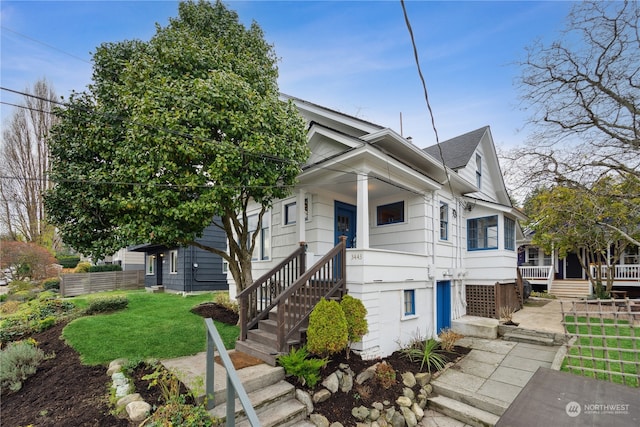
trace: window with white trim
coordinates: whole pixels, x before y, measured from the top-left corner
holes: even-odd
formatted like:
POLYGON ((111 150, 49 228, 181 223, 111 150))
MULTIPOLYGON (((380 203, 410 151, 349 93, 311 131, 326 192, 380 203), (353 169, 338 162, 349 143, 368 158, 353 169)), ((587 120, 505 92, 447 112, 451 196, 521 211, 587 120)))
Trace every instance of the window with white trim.
POLYGON ((377 224, 378 226, 390 224, 401 223, 405 221, 405 217, 404 200, 399 202, 377 206, 377 224))
POLYGON ((506 250, 515 250, 515 220, 507 217, 505 217, 504 220, 505 228, 504 233, 504 244, 506 250))
POLYGON ((173 250, 171 251, 170 252, 170 274, 177 274, 178 270, 178 252, 177 250, 173 250))
MULTIPOLYGON (((270 231, 270 216, 267 212, 262 218, 261 228, 256 238, 256 244, 253 253, 252 260, 266 260, 270 259, 271 238, 270 231)), ((252 234, 256 231, 258 224, 258 214, 248 216, 249 238, 251 238, 252 234)))
POLYGON ((476 175, 477 185, 478 189, 481 189, 482 177, 482 159, 480 155, 476 153, 476 175))
MULTIPOLYGON (((291 225, 297 223, 297 202, 293 201, 295 202, 288 203, 284 205, 284 225, 291 225)), ((309 221, 309 205, 308 198, 305 198, 305 221, 309 221)))
POLYGON ((536 247, 529 247, 527 251, 527 261, 530 265, 535 266, 539 265, 539 249, 536 247))
POLYGON ((412 316, 416 314, 415 305, 415 290, 411 289, 412 290, 404 290, 403 296, 404 316, 412 316))
POLYGON ((147 266, 146 271, 146 275, 154 275, 155 273, 155 268, 156 256, 154 255, 148 255, 146 258, 147 266))
POLYGON ((467 233, 468 237, 467 244, 468 251, 498 249, 498 215, 492 216, 479 218, 475 218, 467 220, 467 233))
POLYGON ((440 240, 448 240, 448 235, 449 215, 448 204, 444 203, 440 203, 440 240))

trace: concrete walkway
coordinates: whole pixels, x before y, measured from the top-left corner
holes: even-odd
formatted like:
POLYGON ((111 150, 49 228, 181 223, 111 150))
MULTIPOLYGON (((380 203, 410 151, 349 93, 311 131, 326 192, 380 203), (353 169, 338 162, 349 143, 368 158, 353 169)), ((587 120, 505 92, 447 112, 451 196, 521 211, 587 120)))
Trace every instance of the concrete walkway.
MULTIPOLYGON (((562 324, 561 304, 560 299, 530 298, 526 306, 522 309, 514 313, 512 318, 513 322, 518 323, 520 328, 541 331, 559 333, 564 334, 564 328, 562 324), (542 307, 535 305, 545 303, 542 307)), ((567 310, 570 300, 563 300, 565 303, 565 308, 567 310)))

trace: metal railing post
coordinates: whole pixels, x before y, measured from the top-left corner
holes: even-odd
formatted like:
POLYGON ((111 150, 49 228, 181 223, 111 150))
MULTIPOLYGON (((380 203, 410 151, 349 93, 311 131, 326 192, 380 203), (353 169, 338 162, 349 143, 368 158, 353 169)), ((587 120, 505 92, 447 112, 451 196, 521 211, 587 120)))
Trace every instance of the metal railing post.
POLYGON ((215 404, 214 397, 214 371, 215 343, 207 329, 207 337, 206 370, 206 374, 205 378, 206 384, 205 390, 206 408, 209 410, 213 408, 215 404))

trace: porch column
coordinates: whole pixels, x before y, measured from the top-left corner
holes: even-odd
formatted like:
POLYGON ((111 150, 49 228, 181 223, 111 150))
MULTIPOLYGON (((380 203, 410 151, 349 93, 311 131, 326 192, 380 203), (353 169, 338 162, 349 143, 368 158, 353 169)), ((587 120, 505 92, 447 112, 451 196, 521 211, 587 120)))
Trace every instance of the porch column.
POLYGON ((357 220, 356 249, 369 249, 369 222, 368 189, 368 175, 363 173, 358 173, 357 178, 357 220))
POLYGON ((298 242, 306 242, 306 220, 305 203, 306 193, 304 190, 300 189, 297 194, 296 203, 296 225, 298 237, 298 242))

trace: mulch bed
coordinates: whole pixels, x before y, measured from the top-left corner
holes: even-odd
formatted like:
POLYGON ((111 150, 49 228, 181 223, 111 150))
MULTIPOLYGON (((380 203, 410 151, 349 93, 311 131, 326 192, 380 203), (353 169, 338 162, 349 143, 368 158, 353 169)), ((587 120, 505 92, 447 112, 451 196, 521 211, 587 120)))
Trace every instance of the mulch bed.
MULTIPOLYGON (((138 424, 112 415, 108 399, 111 380, 106 374, 106 367, 93 367, 82 365, 78 353, 60 338, 65 323, 60 323, 45 331, 32 335, 44 352, 56 356, 42 362, 35 375, 27 379, 19 391, 2 395, 0 409, 3 426, 19 426, 50 427, 67 426, 71 427, 88 426, 131 427, 138 424)), ((393 403, 402 393, 401 373, 409 371, 419 372, 419 366, 397 352, 383 359, 396 370, 398 382, 388 390, 378 386, 356 388, 350 393, 337 393, 330 399, 316 406, 316 412, 323 414, 331 421, 340 421, 346 426, 355 426, 355 419, 351 414, 351 409, 361 405, 370 406, 372 402, 388 400, 393 403)), ((132 378, 136 390, 153 408, 162 405, 162 397, 157 387, 148 388, 150 382, 141 378, 154 371, 152 367, 142 365, 135 369, 132 378)), ((203 303, 191 310, 196 314, 229 324, 237 324, 237 314, 215 303, 203 303)), ((323 375, 329 375, 335 371, 340 363, 348 363, 356 374, 381 360, 362 360, 358 355, 351 353, 350 360, 346 360, 346 353, 334 355, 323 371, 323 375)), ((456 360, 470 350, 456 346, 454 353, 446 354, 448 360, 456 360)), ((302 388, 293 378, 286 378, 293 384, 302 388)))

